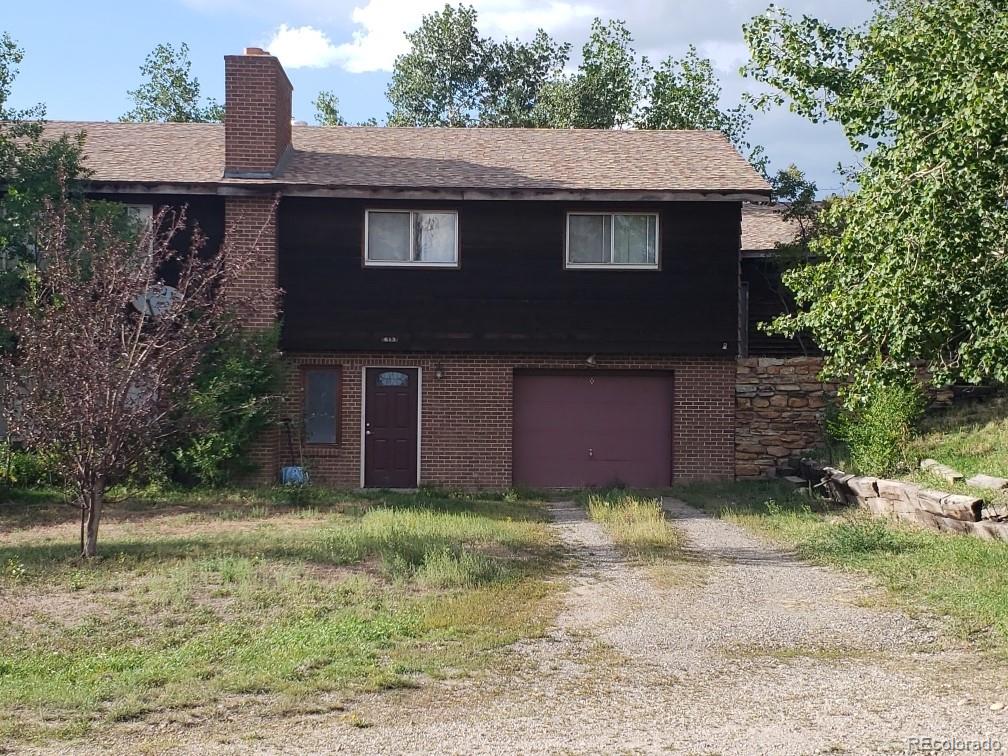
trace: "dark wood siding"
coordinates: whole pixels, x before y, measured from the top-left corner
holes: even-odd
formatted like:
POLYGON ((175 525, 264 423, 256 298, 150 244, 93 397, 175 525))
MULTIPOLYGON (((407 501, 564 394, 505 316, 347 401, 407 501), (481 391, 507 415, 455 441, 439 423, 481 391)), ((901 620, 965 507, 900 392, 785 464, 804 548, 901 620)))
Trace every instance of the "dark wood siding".
POLYGON ((758 325, 771 321, 778 316, 794 309, 794 300, 782 282, 778 266, 772 259, 764 257, 750 257, 741 260, 741 279, 748 287, 748 313, 746 318, 748 333, 748 356, 784 357, 808 355, 816 355, 820 353, 810 338, 793 339, 778 335, 768 335, 758 325))
POLYGON ((607 204, 515 201, 475 201, 456 203, 382 203, 348 200, 285 198, 279 208, 279 276, 284 295, 283 348, 300 351, 350 349, 542 352, 657 353, 676 355, 732 355, 736 353, 740 204, 727 202, 639 203, 622 208, 607 204), (461 265, 459 269, 365 269, 362 264, 364 213, 369 206, 458 209, 461 265), (565 212, 577 209, 660 212, 661 271, 564 270, 565 212))
POLYGON ((193 227, 198 226, 207 238, 205 249, 209 252, 216 252, 223 238, 225 225, 223 197, 200 195, 187 196, 158 194, 92 194, 89 198, 112 201, 127 204, 152 204, 155 215, 161 207, 180 208, 185 207, 187 215, 187 228, 177 234, 173 240, 173 247, 181 251, 189 248, 193 227))

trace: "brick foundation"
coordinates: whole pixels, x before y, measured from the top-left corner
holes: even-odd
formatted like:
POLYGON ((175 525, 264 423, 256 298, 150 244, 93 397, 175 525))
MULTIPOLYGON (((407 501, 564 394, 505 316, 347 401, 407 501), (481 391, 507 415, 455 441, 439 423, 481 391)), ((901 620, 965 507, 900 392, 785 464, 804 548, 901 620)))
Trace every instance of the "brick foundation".
MULTIPOLYGON (((333 447, 304 448, 305 463, 316 482, 355 487, 361 484, 361 395, 363 367, 418 367, 422 369, 421 412, 421 483, 454 486, 504 488, 512 484, 511 456, 513 397, 513 377, 515 369, 585 369, 584 360, 567 356, 333 353, 284 355, 288 365, 288 398, 279 415, 291 418, 294 432, 300 432, 302 391, 300 369, 304 365, 339 366, 342 380, 340 445, 333 447)), ((733 477, 735 468, 734 415, 736 361, 710 358, 598 357, 597 369, 670 370, 674 372, 673 475, 675 481, 733 477)), ((289 457, 285 436, 276 439, 274 470, 289 457)))

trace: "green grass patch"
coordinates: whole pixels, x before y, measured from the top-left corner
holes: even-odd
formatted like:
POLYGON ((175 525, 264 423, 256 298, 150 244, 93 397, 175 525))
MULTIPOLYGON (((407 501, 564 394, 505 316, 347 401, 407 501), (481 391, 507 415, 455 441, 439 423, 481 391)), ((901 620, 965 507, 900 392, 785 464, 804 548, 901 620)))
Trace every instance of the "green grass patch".
POLYGON ((888 589, 893 601, 908 611, 923 610, 941 616, 953 633, 983 645, 1002 646, 1008 637, 1008 544, 984 541, 968 536, 941 534, 894 524, 853 509, 831 510, 796 493, 789 485, 768 481, 752 482, 688 484, 676 488, 676 496, 716 516, 730 520, 795 550, 803 559, 872 576, 888 589))
MULTIPOLYGON (((980 473, 1008 478, 1008 396, 996 395, 972 401, 965 401, 930 414, 923 421, 920 432, 911 444, 910 455, 913 460, 932 458, 957 470, 968 478, 980 473)), ((974 488, 962 483, 953 485, 942 479, 915 468, 904 478, 927 486, 980 497, 994 505, 998 511, 1008 513, 1008 491, 995 491, 974 488)))
POLYGON ((968 476, 981 473, 1008 478, 1008 396, 995 396, 980 400, 958 404, 948 409, 935 412, 927 416, 922 424, 920 434, 912 444, 915 455, 920 458, 934 458, 962 472, 968 476))
MULTIPOLYGON (((555 610, 549 579, 558 568, 560 553, 541 502, 425 491, 415 495, 385 492, 351 493, 306 489, 294 503, 271 491, 170 498, 159 507, 149 499, 111 509, 99 537, 100 560, 84 565, 77 559, 75 513, 67 507, 48 509, 33 528, 11 529, 0 550, 0 590, 4 594, 0 632, 0 737, 19 742, 80 737, 89 731, 177 709, 208 711, 225 697, 262 694, 288 711, 322 693, 367 690, 414 684, 418 676, 450 676, 489 664, 500 646, 542 633, 555 610)), ((8 525, 27 516, 21 511, 6 518, 8 525)))
POLYGON ((679 561, 682 557, 682 534, 665 516, 660 499, 626 491, 615 490, 599 492, 589 492, 582 497, 590 518, 604 527, 622 552, 631 558, 642 563, 654 565, 670 561, 679 561))

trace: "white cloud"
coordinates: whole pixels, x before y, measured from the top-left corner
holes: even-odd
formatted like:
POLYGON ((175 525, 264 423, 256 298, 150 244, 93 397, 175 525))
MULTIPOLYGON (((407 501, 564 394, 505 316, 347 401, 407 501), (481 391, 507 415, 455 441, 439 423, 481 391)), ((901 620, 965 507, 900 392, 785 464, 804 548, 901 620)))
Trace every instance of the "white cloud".
POLYGON ((698 44, 698 52, 711 60, 715 68, 722 72, 735 75, 740 67, 749 60, 749 53, 747 45, 743 41, 709 40, 698 44))
POLYGON ((293 69, 306 67, 321 68, 329 67, 340 60, 339 51, 324 32, 311 26, 289 27, 285 24, 281 24, 267 44, 267 49, 280 60, 285 67, 293 69))
MULTIPOLYGON (((284 23, 277 29, 267 46, 289 68, 340 66, 352 73, 379 71, 391 71, 396 57, 409 49, 404 33, 418 28, 423 16, 444 7, 444 0, 367 0, 364 4, 355 6, 350 13, 350 19, 355 27, 348 41, 336 44, 321 30, 312 26, 291 27, 284 23)), ((554 0, 471 0, 478 12, 481 32, 495 38, 506 36, 528 37, 539 27, 552 33, 583 26, 595 15, 605 15, 604 9, 587 2, 554 0)), ((227 0, 199 0, 203 2, 223 2, 227 0)))

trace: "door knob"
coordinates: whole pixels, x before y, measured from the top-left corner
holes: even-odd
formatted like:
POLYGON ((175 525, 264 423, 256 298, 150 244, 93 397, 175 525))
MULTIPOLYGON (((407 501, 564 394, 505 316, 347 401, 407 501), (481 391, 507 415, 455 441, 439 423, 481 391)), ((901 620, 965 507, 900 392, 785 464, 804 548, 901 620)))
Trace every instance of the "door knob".
POLYGON ((588 450, 588 455, 591 459, 593 456, 593 450, 594 449, 590 448, 588 450))

